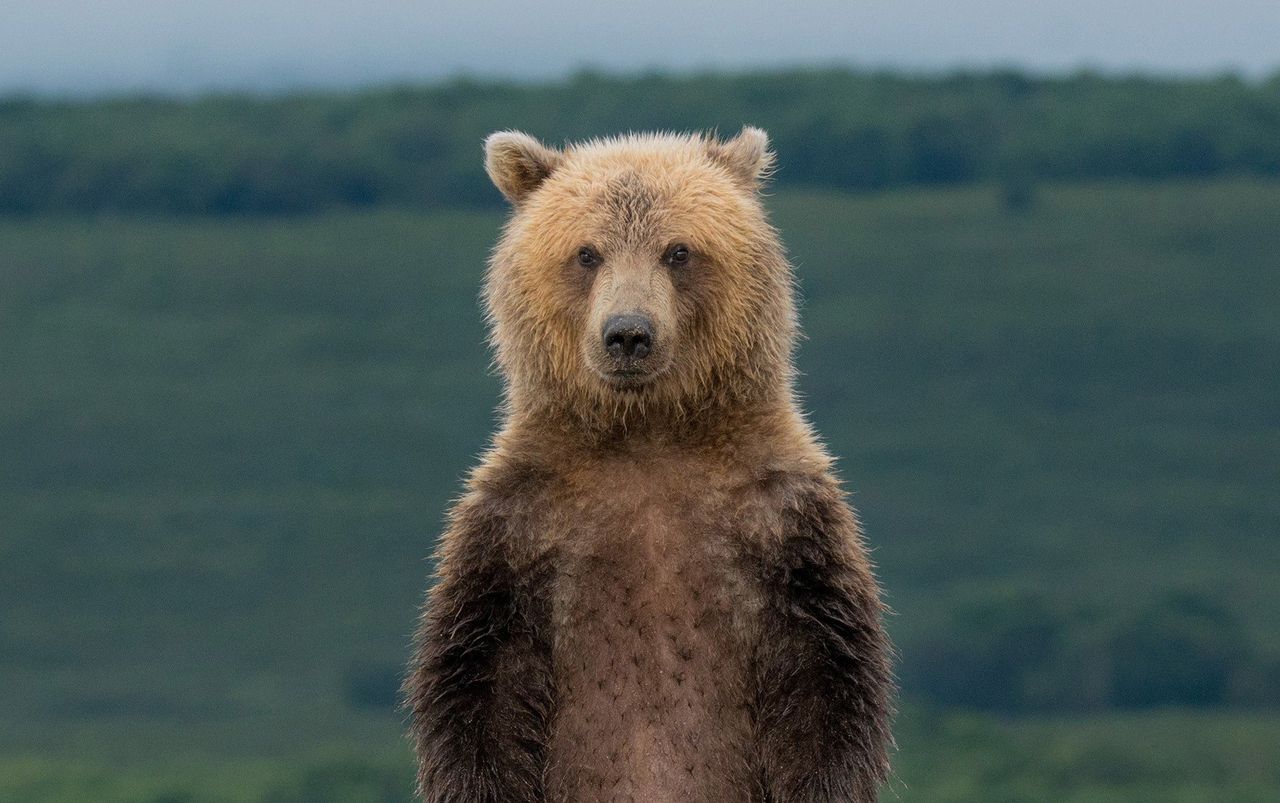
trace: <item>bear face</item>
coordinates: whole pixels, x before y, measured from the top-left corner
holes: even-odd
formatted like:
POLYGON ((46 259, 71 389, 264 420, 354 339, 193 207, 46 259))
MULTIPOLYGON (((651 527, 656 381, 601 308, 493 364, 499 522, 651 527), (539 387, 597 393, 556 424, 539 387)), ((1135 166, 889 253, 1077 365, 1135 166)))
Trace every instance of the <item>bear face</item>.
POLYGON ((749 128, 727 143, 698 135, 636 135, 588 142, 556 151, 521 133, 500 132, 486 141, 486 167, 495 184, 513 204, 513 212, 491 260, 484 293, 497 359, 506 379, 509 409, 555 411, 586 424, 605 426, 649 420, 672 421, 719 406, 740 409, 753 400, 774 402, 790 388, 790 354, 795 327, 791 269, 760 202, 759 188, 773 161, 764 132, 749 128))

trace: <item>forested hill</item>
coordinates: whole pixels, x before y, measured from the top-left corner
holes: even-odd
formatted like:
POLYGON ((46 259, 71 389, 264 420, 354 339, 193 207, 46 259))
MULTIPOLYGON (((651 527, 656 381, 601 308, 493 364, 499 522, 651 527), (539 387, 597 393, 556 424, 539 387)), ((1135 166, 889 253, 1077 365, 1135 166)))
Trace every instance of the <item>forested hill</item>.
POLYGON ((558 84, 534 85, 458 80, 438 86, 282 97, 212 96, 188 100, 138 97, 71 102, 15 97, 0 100, 0 215, 103 210, 227 214, 284 213, 384 204, 426 207, 487 206, 499 201, 482 174, 478 143, 492 129, 521 128, 554 142, 635 129, 736 129, 745 121, 768 128, 783 158, 777 184, 852 190, 997 181, 1014 190, 1041 179, 1156 178, 1226 174, 1280 175, 1280 74, 1254 83, 1232 76, 1196 79, 1099 76, 1035 77, 1015 72, 914 76, 832 70, 730 75, 611 77, 587 72, 558 84))

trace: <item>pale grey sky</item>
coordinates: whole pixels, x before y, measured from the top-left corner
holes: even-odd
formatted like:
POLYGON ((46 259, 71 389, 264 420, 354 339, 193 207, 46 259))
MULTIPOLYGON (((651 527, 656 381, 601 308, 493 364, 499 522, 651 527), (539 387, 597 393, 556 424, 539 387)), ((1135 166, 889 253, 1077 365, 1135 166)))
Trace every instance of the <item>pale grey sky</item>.
POLYGON ((1010 65, 1048 71, 1084 67, 1186 74, 1234 70, 1257 76, 1280 68, 1280 0, 818 0, 814 2, 658 0, 624 3, 584 0, 501 0, 454 3, 400 0, 96 0, 3 0, 0 4, 0 92, 23 90, 76 93, 143 89, 185 91, 219 88, 279 89, 300 86, 340 86, 431 79, 460 73, 535 78, 555 77, 585 65, 609 70, 765 67, 777 65, 838 64, 916 69, 1010 65))

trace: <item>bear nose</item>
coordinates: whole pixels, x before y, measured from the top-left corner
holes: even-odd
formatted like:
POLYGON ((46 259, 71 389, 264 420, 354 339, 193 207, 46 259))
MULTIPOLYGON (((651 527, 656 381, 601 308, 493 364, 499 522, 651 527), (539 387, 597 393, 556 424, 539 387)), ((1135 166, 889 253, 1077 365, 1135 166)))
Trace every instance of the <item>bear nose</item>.
POLYGON ((610 317, 605 323, 603 330, 604 347, 609 355, 616 359, 642 359, 651 352, 653 341, 653 327, 649 319, 643 315, 628 314, 610 317))

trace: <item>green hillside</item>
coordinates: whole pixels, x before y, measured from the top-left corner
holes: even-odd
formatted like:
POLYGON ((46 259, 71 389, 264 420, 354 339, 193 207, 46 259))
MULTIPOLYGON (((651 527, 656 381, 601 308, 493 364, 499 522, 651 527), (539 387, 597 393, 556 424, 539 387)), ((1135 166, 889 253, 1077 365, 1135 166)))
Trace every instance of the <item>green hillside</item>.
MULTIPOLYGON (((992 185, 854 196, 782 190, 768 200, 797 265, 805 299, 801 389, 861 509, 894 615, 905 703, 896 791, 900 800, 1263 801, 1280 797, 1280 393, 1280 182, 1236 180, 1044 185, 1016 197, 992 185)), ((488 371, 477 295, 483 261, 500 225, 500 213, 379 210, 282 219, 65 217, 0 222, 0 800, 382 800, 407 795, 409 758, 391 702, 443 510, 491 429, 498 382, 488 371)))

